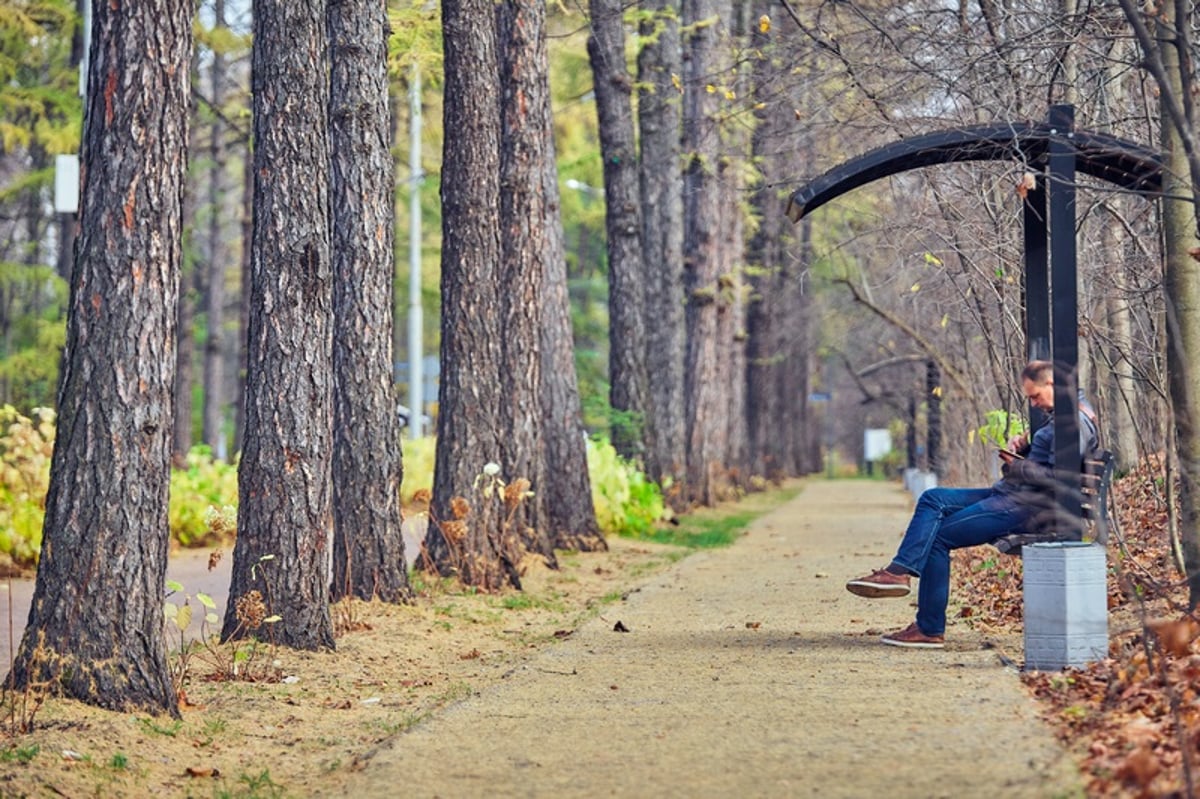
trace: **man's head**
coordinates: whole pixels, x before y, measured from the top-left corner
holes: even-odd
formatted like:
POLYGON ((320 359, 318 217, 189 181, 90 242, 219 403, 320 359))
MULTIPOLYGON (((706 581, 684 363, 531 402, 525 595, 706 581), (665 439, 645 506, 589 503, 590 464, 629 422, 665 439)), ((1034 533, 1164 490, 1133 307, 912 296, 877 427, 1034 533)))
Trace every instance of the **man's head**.
POLYGON ((1022 372, 1022 385, 1024 394, 1033 406, 1043 411, 1052 412, 1054 407, 1053 366, 1051 362, 1047 361, 1036 360, 1030 362, 1022 372))

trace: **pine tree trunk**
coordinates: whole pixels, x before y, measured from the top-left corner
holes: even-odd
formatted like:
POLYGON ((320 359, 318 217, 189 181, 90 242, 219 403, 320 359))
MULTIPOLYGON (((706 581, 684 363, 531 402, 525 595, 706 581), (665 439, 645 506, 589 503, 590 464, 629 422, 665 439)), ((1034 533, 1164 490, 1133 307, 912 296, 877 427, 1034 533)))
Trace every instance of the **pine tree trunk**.
POLYGON ((605 192, 609 290, 609 367, 612 442, 617 452, 626 457, 641 460, 644 455, 643 426, 647 401, 647 379, 642 309, 644 282, 641 252, 641 218, 636 151, 631 100, 632 80, 626 68, 622 3, 611 0, 592 2, 592 31, 587 47, 593 71, 605 192))
POLYGON ((552 541, 545 526, 547 505, 543 426, 544 420, 539 396, 541 383, 541 333, 544 323, 543 289, 548 251, 548 216, 543 183, 547 159, 554 160, 545 131, 545 115, 550 103, 545 33, 545 4, 537 0, 506 0, 497 6, 499 57, 502 96, 500 156, 501 300, 503 309, 500 371, 506 408, 500 465, 509 484, 505 523, 520 536, 524 548, 556 565, 552 541), (533 493, 521 489, 527 480, 533 493))
POLYGON ((332 80, 330 119, 333 207, 341 210, 333 216, 334 316, 334 421, 333 508, 334 516, 333 595, 398 602, 410 596, 401 527, 400 488, 402 473, 399 425, 393 379, 393 313, 394 245, 393 170, 386 54, 388 26, 385 4, 379 0, 340 0, 329 4, 332 80))
POLYGON ((640 32, 644 43, 638 55, 638 82, 642 89, 638 102, 643 258, 645 277, 643 312, 648 380, 646 423, 646 469, 651 478, 663 486, 669 498, 679 505, 686 476, 684 377, 683 369, 685 348, 683 262, 683 195, 680 152, 681 95, 675 84, 681 69, 678 0, 650 0, 641 7, 653 17, 641 23, 640 32))
POLYGON ((222 637, 268 637, 283 646, 307 650, 334 647, 329 601, 329 539, 331 531, 332 371, 332 276, 329 237, 329 144, 326 112, 329 95, 325 4, 316 0, 262 0, 255 5, 252 69, 254 105, 254 220, 247 355, 246 430, 239 475, 238 537, 234 551, 230 596, 222 637), (255 630, 239 619, 238 604, 258 590, 269 614, 281 617, 279 623, 255 630))
POLYGON ((543 418, 544 453, 543 484, 545 522, 541 525, 550 535, 555 548, 579 551, 603 551, 608 548, 597 521, 590 483, 586 440, 574 356, 574 345, 561 220, 561 207, 554 147, 551 109, 548 101, 541 113, 540 125, 547 152, 542 174, 546 221, 545 265, 541 295, 542 312, 540 405, 543 418))
POLYGON ((177 304, 182 256, 183 190, 186 169, 192 5, 178 0, 128 5, 95 4, 84 138, 82 223, 59 390, 58 427, 46 505, 43 546, 29 620, 7 684, 15 688, 46 680, 66 696, 110 709, 179 713, 167 665, 162 613, 168 542, 168 508, 177 304))
MULTIPOLYGON (((220 114, 215 114, 209 125, 209 169, 208 204, 209 208, 207 277, 204 298, 207 331, 204 349, 203 374, 202 438, 217 457, 226 458, 224 434, 225 380, 225 357, 224 313, 226 300, 225 281, 227 250, 224 239, 225 197, 227 192, 226 171, 225 125, 220 114)), ((212 51, 210 101, 214 107, 220 109, 224 101, 225 81, 225 58, 218 48, 212 51)), ((224 0, 215 0, 213 8, 215 28, 224 28, 224 0)))
POLYGON ((489 589, 507 584, 518 586, 519 542, 503 530, 502 502, 496 495, 495 475, 484 474, 485 466, 500 459, 506 398, 501 393, 500 234, 496 211, 500 204, 500 85, 498 76, 494 4, 480 0, 450 0, 442 4, 445 63, 444 146, 441 188, 443 237, 441 288, 442 304, 438 434, 430 529, 420 563, 446 574, 456 574, 464 583, 489 589))
POLYGON ((721 194, 717 176, 720 142, 716 119, 718 94, 707 90, 718 79, 714 73, 720 23, 697 24, 707 20, 718 20, 718 4, 712 0, 686 0, 683 5, 683 26, 691 30, 684 43, 684 108, 683 115, 684 149, 687 162, 684 178, 684 265, 685 269, 687 346, 685 365, 688 497, 701 505, 714 505, 730 492, 725 462, 730 444, 725 420, 731 382, 744 377, 730 373, 725 344, 719 340, 722 316, 729 312, 730 300, 728 277, 722 275, 721 246, 721 194))

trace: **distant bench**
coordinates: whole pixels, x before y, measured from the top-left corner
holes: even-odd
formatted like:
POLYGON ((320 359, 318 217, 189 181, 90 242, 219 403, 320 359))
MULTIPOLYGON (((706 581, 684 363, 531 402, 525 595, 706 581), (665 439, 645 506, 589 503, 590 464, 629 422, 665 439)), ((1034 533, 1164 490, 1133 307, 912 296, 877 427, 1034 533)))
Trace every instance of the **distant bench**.
MULTIPOLYGON (((1081 514, 1089 528, 1090 539, 1102 545, 1107 543, 1109 524, 1109 492, 1114 469, 1113 454, 1106 449, 1085 457, 1082 463, 1081 482, 1081 514)), ((998 539, 992 543, 1000 553, 1020 557, 1024 545, 1074 540, 1069 533, 1061 532, 1058 526, 1051 523, 1043 526, 1044 530, 1040 532, 1015 533, 998 539)))

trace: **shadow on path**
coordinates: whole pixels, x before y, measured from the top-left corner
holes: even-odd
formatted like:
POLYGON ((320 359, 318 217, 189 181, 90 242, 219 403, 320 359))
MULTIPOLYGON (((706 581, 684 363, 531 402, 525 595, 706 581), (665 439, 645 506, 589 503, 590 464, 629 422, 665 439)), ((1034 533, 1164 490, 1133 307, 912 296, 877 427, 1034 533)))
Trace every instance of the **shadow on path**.
POLYGON ((1077 772, 996 650, 961 622, 951 624, 943 651, 901 650, 878 644, 878 633, 907 624, 914 615, 910 600, 866 600, 844 592, 844 580, 887 561, 907 520, 912 501, 898 485, 871 481, 812 481, 797 498, 758 520, 732 548, 695 554, 650 581, 566 639, 534 655, 507 678, 389 741, 365 758, 343 790, 350 796, 437 796, 872 797, 1046 797, 1083 795, 1077 772), (630 632, 613 632, 617 620, 630 632))

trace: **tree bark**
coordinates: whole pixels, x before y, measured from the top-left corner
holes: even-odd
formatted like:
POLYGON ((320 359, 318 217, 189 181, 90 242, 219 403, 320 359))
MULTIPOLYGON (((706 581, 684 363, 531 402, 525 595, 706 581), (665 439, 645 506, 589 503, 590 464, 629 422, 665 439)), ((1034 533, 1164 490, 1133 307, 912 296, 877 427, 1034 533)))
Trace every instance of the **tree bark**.
MULTIPOLYGON (((809 422, 806 405, 808 390, 808 343, 804 285, 803 246, 799 256, 792 252, 798 241, 781 209, 786 200, 771 178, 785 172, 792 160, 806 161, 812 147, 801 137, 787 136, 794 124, 791 95, 779 96, 780 75, 793 65, 784 54, 795 42, 779 33, 758 31, 752 35, 751 48, 763 55, 754 62, 754 105, 757 109, 753 132, 751 161, 761 173, 762 184, 753 192, 751 202, 758 225, 748 244, 748 274, 746 407, 751 472, 775 481, 805 473, 809 422)), ((770 15, 770 3, 761 2, 756 13, 770 15)), ((809 222, 805 220, 799 230, 802 238, 809 222)))
POLYGON ((393 378, 394 182, 387 68, 388 19, 383 0, 333 0, 327 10, 331 49, 332 206, 340 210, 333 215, 334 325, 333 597, 353 596, 396 603, 410 596, 401 526, 400 491, 402 472, 400 432, 393 378))
POLYGON ((329 539, 331 531, 332 371, 332 280, 329 233, 328 45, 324 3, 319 0, 262 0, 255 5, 252 68, 254 107, 254 214, 252 244, 245 443, 239 468, 238 536, 234 552, 229 604, 221 637, 267 636, 283 646, 307 650, 334 647, 329 605, 329 539), (239 618, 238 604, 258 590, 269 614, 281 617, 279 623, 255 630, 239 618))
POLYGON ((1167 372, 1174 419, 1180 488, 1179 503, 1179 527, 1189 590, 1189 611, 1200 605, 1200 375, 1195 354, 1200 352, 1200 272, 1195 255, 1200 251, 1196 189, 1189 168, 1184 139, 1194 139, 1194 130, 1182 131, 1165 106, 1173 96, 1186 104, 1190 126, 1194 98, 1183 75, 1191 75, 1194 68, 1189 49, 1178 31, 1174 4, 1168 3, 1163 6, 1165 16, 1157 21, 1161 58, 1169 84, 1162 92, 1163 224, 1166 249, 1164 286, 1167 316, 1167 372))
POLYGON ((622 3, 611 0, 599 0, 591 4, 592 28, 587 47, 593 72, 605 190, 609 296, 609 369, 612 442, 619 455, 640 461, 644 455, 643 426, 646 412, 647 379, 642 308, 644 285, 641 251, 641 216, 631 96, 632 81, 626 67, 622 3))
POLYGON ((545 321, 541 292, 545 282, 549 222, 544 182, 547 159, 554 160, 545 131, 545 115, 550 103, 545 32, 545 4, 536 0, 506 0, 496 6, 501 87, 500 192, 502 337, 500 371, 506 407, 505 431, 501 438, 501 466, 510 486, 508 523, 520 536, 524 549, 542 556, 550 564, 556 564, 552 540, 545 526, 547 505, 542 408, 539 397, 541 382, 541 332, 545 321), (533 493, 521 489, 522 480, 528 481, 533 493))
POLYGON ((649 0, 641 5, 650 18, 641 23, 640 33, 644 43, 638 55, 638 118, 640 137, 640 182, 644 279, 645 363, 649 379, 645 429, 647 474, 662 487, 667 498, 681 509, 686 475, 684 373, 685 346, 683 260, 683 190, 680 166, 680 130, 682 99, 675 83, 681 70, 678 0, 649 0))
POLYGON ((683 44, 684 88, 683 133, 686 166, 684 176, 684 253, 687 343, 685 365, 688 499, 703 505, 713 505, 727 496, 730 487, 726 467, 730 433, 724 421, 730 400, 729 385, 743 376, 731 374, 724 343, 719 340, 722 316, 728 314, 732 302, 730 277, 721 273, 721 195, 718 183, 719 133, 716 120, 718 91, 707 91, 718 80, 714 74, 721 21, 715 0, 684 0, 682 25, 690 31, 683 44))
POLYGON ((545 141, 546 154, 542 172, 542 190, 545 201, 545 259, 541 300, 543 317, 541 331, 540 405, 543 418, 544 454, 543 485, 545 521, 542 526, 550 534, 555 548, 580 551, 605 551, 608 547, 597 522, 589 475, 586 438, 576 371, 567 270, 561 220, 561 209, 550 102, 548 95, 537 122, 545 141))
MULTIPOLYGON (((225 175, 227 170, 224 121, 220 113, 215 113, 209 125, 209 169, 208 204, 209 208, 207 277, 204 295, 206 326, 203 367, 202 439, 219 459, 227 457, 224 424, 225 392, 225 350, 224 317, 226 297, 225 282, 227 252, 224 237, 226 182, 225 175)), ((215 109, 222 109, 226 78, 225 57, 220 48, 213 48, 210 71, 210 101, 215 109)), ((224 0, 213 0, 214 28, 225 28, 224 0)))
POLYGON ((495 211, 500 206, 500 98, 494 5, 484 0, 450 0, 442 4, 445 64, 444 145, 441 188, 443 237, 441 288, 442 304, 438 433, 430 530, 420 562, 445 574, 456 574, 464 583, 489 589, 521 584, 517 570, 520 553, 516 535, 505 529, 502 498, 497 495, 497 474, 485 474, 485 467, 501 458, 505 399, 501 393, 500 231, 495 211))
POLYGON ((131 5, 95 4, 84 132, 82 226, 68 316, 68 334, 59 386, 58 430, 52 461, 41 558, 27 627, 7 683, 12 689, 47 681, 66 696, 110 709, 179 713, 167 665, 162 612, 168 542, 168 506, 176 335, 175 315, 182 257, 183 189, 186 172, 192 5, 178 0, 149 1, 131 5))

